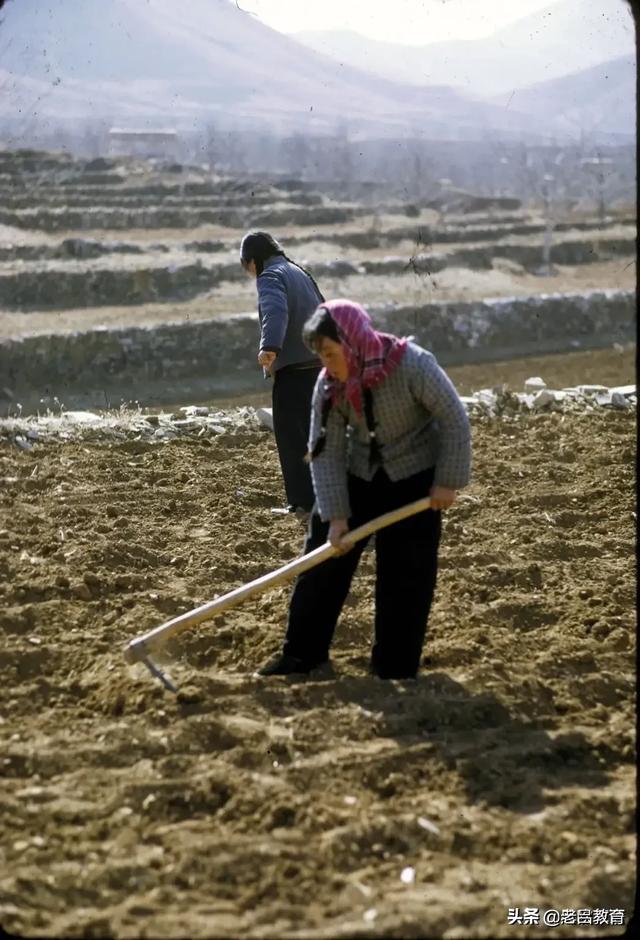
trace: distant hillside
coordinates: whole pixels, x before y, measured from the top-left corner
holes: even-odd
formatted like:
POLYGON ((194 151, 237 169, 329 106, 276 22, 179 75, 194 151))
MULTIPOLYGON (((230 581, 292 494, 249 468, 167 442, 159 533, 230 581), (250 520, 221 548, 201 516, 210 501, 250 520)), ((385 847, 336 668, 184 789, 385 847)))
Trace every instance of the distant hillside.
POLYGON ((611 59, 634 54, 635 44, 633 19, 625 0, 560 0, 548 7, 527 16, 482 39, 429 43, 413 46, 376 41, 350 31, 311 31, 294 33, 294 37, 313 49, 340 61, 394 80, 454 86, 459 89, 490 96, 539 81, 552 79, 588 68, 611 59))
POLYGON ((0 43, 0 115, 15 123, 18 116, 27 125, 50 120, 76 122, 95 117, 131 126, 169 122, 179 128, 191 128, 208 120, 279 133, 298 129, 314 134, 343 125, 350 135, 403 136, 422 134, 432 139, 475 140, 494 133, 504 138, 536 138, 547 131, 544 123, 538 127, 512 105, 509 109, 440 84, 405 85, 336 62, 273 30, 228 0, 101 0, 8 0, 3 9, 0 43))
POLYGON ((241 11, 231 0, 125 0, 46 0, 9 0, 3 11, 0 114, 25 114, 25 119, 106 117, 121 122, 170 120, 181 127, 209 118, 236 122, 263 121, 272 131, 300 126, 311 132, 334 127, 339 120, 348 124, 350 132, 367 131, 385 135, 405 133, 417 125, 435 137, 476 136, 490 128, 509 136, 530 130, 525 119, 489 102, 478 105, 472 98, 448 88, 420 88, 400 85, 347 66, 342 67, 261 23, 257 18, 241 11))
MULTIPOLYGON (((580 82, 559 123, 551 121, 543 87, 533 94, 512 94, 508 102, 478 98, 478 83, 469 78, 470 93, 449 86, 459 75, 451 65, 445 79, 423 74, 427 64, 432 72, 432 57, 423 54, 423 71, 411 74, 414 84, 402 84, 312 51, 291 38, 273 30, 229 0, 71 0, 10 0, 2 8, 0 35, 0 117, 24 127, 50 121, 80 122, 93 118, 131 126, 165 124, 190 129, 211 120, 222 126, 283 133, 299 130, 313 135, 343 127, 351 137, 423 137, 434 140, 539 139, 571 132, 579 115, 580 82)), ((629 107, 618 100, 621 93, 632 99, 629 70, 625 65, 599 90, 596 75, 586 89, 595 102, 588 121, 612 129, 629 128, 629 107)), ((488 73, 501 67, 495 48, 496 36, 512 36, 509 55, 529 61, 534 52, 515 54, 522 46, 530 16, 483 43, 462 43, 470 76, 482 56, 488 73)), ((569 17, 570 10, 581 0, 563 0, 550 9, 563 11, 564 19, 547 31, 546 43, 530 43, 539 56, 569 17)), ((545 73, 535 68, 529 72, 529 77, 545 73)))
POLYGON ((557 130, 575 134, 580 128, 587 136, 624 134, 629 137, 635 136, 636 108, 635 95, 636 65, 635 56, 624 56, 602 64, 562 78, 538 83, 495 98, 496 103, 509 104, 541 121, 552 121, 557 130))

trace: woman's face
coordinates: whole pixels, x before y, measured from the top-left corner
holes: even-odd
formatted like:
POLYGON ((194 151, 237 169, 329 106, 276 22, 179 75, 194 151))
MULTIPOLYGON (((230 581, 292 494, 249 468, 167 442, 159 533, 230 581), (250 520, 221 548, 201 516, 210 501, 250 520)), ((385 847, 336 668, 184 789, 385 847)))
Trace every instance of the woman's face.
POLYGON ((255 261, 253 260, 247 262, 241 262, 243 268, 248 275, 254 278, 257 278, 257 273, 255 261))
POLYGON ((343 382, 347 380, 349 373, 348 366, 342 344, 327 337, 322 338, 316 349, 318 355, 323 365, 331 376, 338 381, 343 382))

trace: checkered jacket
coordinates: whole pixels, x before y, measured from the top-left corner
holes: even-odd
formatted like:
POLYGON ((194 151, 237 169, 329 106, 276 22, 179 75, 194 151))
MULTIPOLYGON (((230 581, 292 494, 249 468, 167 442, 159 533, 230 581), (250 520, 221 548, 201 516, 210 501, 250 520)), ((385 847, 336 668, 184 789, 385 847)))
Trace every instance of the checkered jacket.
MULTIPOLYGON (((431 353, 410 342, 400 363, 381 383, 372 389, 373 418, 382 467, 392 481, 401 480, 435 465, 434 484, 456 489, 462 488, 469 482, 471 463, 470 427, 466 412, 451 381, 431 353)), ((350 404, 342 402, 328 412, 325 447, 310 465, 318 511, 322 519, 347 518, 351 515, 347 487, 347 472, 370 481, 379 465, 370 466, 370 438, 364 414, 358 415, 350 404)), ((319 378, 313 393, 309 449, 313 447, 320 433, 324 382, 319 378)))

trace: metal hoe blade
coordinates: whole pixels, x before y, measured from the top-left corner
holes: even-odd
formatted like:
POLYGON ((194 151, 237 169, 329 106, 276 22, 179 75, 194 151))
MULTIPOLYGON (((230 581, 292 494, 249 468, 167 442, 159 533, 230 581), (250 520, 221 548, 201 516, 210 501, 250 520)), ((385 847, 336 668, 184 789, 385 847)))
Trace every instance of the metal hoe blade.
POLYGON ((141 655, 139 658, 139 662, 143 663, 149 670, 154 677, 158 679, 167 690, 177 694, 178 690, 166 674, 150 659, 148 655, 141 655))

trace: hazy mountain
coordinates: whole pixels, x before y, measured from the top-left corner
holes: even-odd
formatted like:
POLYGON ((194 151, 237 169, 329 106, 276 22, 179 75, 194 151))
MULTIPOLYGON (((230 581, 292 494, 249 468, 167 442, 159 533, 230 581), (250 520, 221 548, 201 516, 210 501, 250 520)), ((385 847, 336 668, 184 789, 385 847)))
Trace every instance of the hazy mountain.
POLYGON ((350 31, 309 31, 292 34, 313 49, 343 62, 394 80, 454 86, 462 90, 472 89, 477 94, 494 95, 536 82, 555 78, 585 69, 614 58, 635 53, 634 24, 630 9, 625 0, 561 0, 513 23, 482 39, 439 42, 416 46, 375 41, 350 31))
POLYGON ((416 127, 435 137, 477 136, 493 130, 512 135, 533 130, 525 118, 490 102, 478 104, 471 97, 446 87, 408 87, 358 70, 311 51, 294 40, 270 28, 227 0, 108 0, 10 0, 3 9, 0 36, 0 114, 36 121, 52 118, 80 119, 89 116, 136 122, 168 120, 183 127, 207 117, 239 121, 264 121, 275 131, 298 125, 311 132, 344 123, 351 133, 364 129, 379 134, 403 134, 416 127))
POLYGON ((542 82, 496 97, 495 102, 518 108, 543 122, 553 116, 553 126, 561 131, 576 135, 581 129, 586 135, 624 134, 628 137, 635 136, 636 110, 635 94, 636 68, 635 56, 631 55, 614 59, 600 65, 558 79, 542 82))
POLYGON ((167 123, 185 129, 210 119, 260 129, 261 124, 276 132, 298 129, 313 133, 341 125, 352 135, 359 133, 378 136, 423 136, 433 139, 521 138, 554 133, 546 117, 538 120, 520 112, 518 104, 481 100, 443 84, 403 85, 321 55, 267 26, 228 0, 82 0, 8 0, 0 15, 0 117, 23 116, 25 124, 101 118, 133 125, 167 123))

